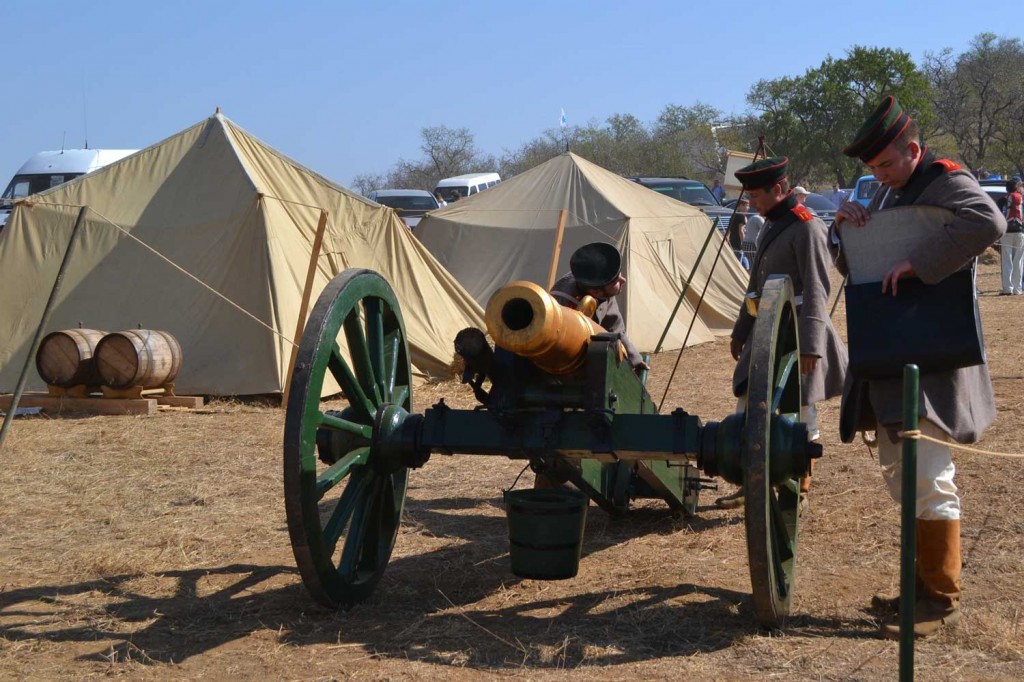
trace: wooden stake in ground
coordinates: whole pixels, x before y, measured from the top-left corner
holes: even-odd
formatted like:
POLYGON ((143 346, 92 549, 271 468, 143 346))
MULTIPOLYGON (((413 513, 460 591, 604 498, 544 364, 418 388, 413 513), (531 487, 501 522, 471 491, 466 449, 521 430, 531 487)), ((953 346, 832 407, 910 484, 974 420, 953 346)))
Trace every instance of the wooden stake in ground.
POLYGON ((567 210, 563 208, 560 212, 550 267, 547 285, 547 290, 551 289, 555 281, 562 242, 567 215, 567 210))
POLYGON ((31 366, 61 287, 66 268, 76 242, 76 238, 81 226, 84 222, 88 207, 83 205, 80 210, 70 236, 64 255, 35 335, 29 347, 24 366, 20 375, 9 407, 0 431, 0 452, 10 426, 17 411, 18 406, 26 381, 28 371, 31 366))
POLYGON ((303 333, 316 272, 316 268, 328 219, 328 212, 322 209, 312 247, 311 254, 298 315, 297 323, 287 372, 283 389, 282 408, 286 410, 290 386, 300 342, 303 333))

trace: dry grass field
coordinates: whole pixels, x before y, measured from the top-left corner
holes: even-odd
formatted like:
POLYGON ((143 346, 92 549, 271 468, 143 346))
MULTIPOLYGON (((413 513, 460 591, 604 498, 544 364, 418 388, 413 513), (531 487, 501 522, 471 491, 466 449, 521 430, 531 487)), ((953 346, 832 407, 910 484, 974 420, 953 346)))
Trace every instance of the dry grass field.
MULTIPOLYGON (((327 612, 311 602, 296 572, 285 525, 281 477, 282 411, 250 404, 216 401, 208 409, 164 411, 154 417, 19 418, 0 458, 0 679, 205 679, 298 680, 451 678, 761 680, 890 680, 896 677, 898 644, 876 639, 879 614, 867 608, 871 594, 898 584, 899 520, 868 447, 837 441, 838 400, 821 411, 825 458, 817 466, 810 511, 802 525, 793 613, 783 631, 766 632, 754 625, 741 512, 717 510, 705 492, 696 519, 675 520, 663 504, 647 503, 619 521, 590 506, 580 575, 571 581, 537 582, 511 576, 501 494, 522 466, 496 457, 438 456, 412 474, 406 513, 390 566, 372 598, 348 612, 327 612)), ((958 453, 964 512, 964 619, 959 629, 917 646, 918 680, 1024 680, 1024 518, 1024 461, 958 453)), ((1020 426, 1024 411, 1024 298, 998 297, 998 268, 988 264, 978 280, 999 416, 980 447, 1007 452, 1024 452, 1020 426)), ((668 399, 707 420, 723 418, 732 408, 728 343, 723 340, 685 351, 668 399)), ((425 387, 415 398, 419 410, 443 396, 454 406, 474 404, 467 388, 451 382, 425 387)), ((651 393, 660 398, 676 355, 658 356, 650 380, 651 393)))

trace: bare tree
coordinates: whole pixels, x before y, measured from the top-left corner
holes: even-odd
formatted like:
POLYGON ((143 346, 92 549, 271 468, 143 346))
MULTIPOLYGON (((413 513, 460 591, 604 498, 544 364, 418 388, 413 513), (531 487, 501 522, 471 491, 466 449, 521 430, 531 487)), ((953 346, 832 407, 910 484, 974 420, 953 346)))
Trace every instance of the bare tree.
POLYGON ((380 189, 385 187, 385 176, 378 174, 366 173, 357 175, 353 179, 351 185, 357 191, 364 196, 368 196, 373 190, 380 189))
POLYGON ((939 130, 947 134, 955 141, 962 159, 973 170, 999 162, 999 150, 992 145, 1001 137, 1014 133, 1019 136, 1020 127, 1013 131, 1011 120, 1022 96, 1021 78, 1024 73, 1024 47, 1019 39, 999 38, 991 33, 982 33, 975 37, 967 51, 957 56, 948 48, 937 54, 928 54, 925 58, 925 71, 932 85, 934 107, 939 130))

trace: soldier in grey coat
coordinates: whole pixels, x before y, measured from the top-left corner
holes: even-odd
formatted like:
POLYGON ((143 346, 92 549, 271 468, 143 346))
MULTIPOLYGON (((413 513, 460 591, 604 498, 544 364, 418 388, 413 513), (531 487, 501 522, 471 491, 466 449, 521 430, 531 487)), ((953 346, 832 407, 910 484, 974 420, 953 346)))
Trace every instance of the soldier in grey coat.
MULTIPOLYGON (((787 158, 777 157, 756 162, 736 172, 736 176, 750 195, 752 205, 766 220, 751 270, 747 294, 759 297, 769 275, 788 275, 793 284, 797 307, 803 409, 801 415, 814 439, 818 436, 816 403, 841 394, 848 360, 845 347, 831 324, 828 310, 831 258, 827 243, 827 229, 822 221, 796 200, 786 178, 787 158)), ((748 342, 755 320, 743 305, 732 332, 731 352, 737 363, 733 378, 733 393, 740 398, 746 396, 751 347, 748 342)), ((721 507, 732 508, 742 504, 742 492, 716 500, 721 507)), ((806 506, 806 498, 810 482, 808 477, 801 482, 802 506, 806 506)))
MULTIPOLYGON (((865 224, 876 210, 907 205, 928 205, 949 209, 955 217, 925 243, 920 244, 909 258, 894 264, 883 280, 880 288, 898 298, 899 280, 914 276, 931 285, 967 266, 1006 231, 1006 221, 972 175, 950 160, 936 158, 920 143, 918 127, 892 96, 886 97, 857 133, 856 140, 843 153, 863 159, 882 185, 867 208, 851 200, 839 209, 833 229, 839 234, 865 224)), ((949 447, 922 440, 919 444, 916 500, 918 601, 915 607, 915 636, 924 637, 937 633, 943 625, 955 625, 960 619, 960 503, 954 479, 955 469, 949 447)), ((920 429, 925 435, 967 443, 976 441, 995 418, 994 397, 986 364, 921 376, 921 400, 920 429)), ((902 423, 902 379, 866 380, 850 375, 844 388, 840 428, 842 440, 849 443, 857 430, 876 430, 883 475, 893 500, 900 501, 901 444, 897 435, 902 423)), ((883 637, 899 638, 897 624, 883 626, 883 637)), ((892 607, 891 599, 876 596, 875 606, 892 607)), ((846 263, 840 251, 835 263, 845 273, 846 263)))

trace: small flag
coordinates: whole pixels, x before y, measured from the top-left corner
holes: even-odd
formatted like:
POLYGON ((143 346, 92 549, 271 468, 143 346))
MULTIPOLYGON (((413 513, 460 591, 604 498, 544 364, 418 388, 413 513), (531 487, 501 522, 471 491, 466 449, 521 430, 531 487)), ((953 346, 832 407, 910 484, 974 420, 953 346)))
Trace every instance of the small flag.
POLYGON ((566 114, 563 107, 561 110, 561 114, 559 122, 561 128, 567 128, 567 119, 566 114))

